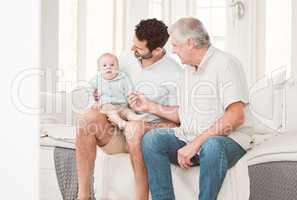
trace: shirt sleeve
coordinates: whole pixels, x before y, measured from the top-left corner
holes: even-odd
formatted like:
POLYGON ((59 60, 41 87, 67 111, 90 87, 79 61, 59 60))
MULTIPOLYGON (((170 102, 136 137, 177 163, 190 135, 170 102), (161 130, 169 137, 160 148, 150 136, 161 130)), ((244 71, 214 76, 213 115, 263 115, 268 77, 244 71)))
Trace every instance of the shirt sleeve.
POLYGON ((240 62, 234 58, 232 58, 227 64, 227 65, 219 74, 220 78, 219 85, 220 83, 219 89, 220 87, 220 100, 225 111, 229 105, 236 102, 242 102, 246 104, 250 103, 249 102, 248 92, 246 78, 243 68, 240 62))

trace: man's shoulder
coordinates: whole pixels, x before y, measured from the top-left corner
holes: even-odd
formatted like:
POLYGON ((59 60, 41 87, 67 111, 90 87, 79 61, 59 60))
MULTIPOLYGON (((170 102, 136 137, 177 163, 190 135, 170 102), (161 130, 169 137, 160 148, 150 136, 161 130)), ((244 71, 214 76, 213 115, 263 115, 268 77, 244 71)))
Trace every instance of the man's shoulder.
POLYGON ((229 52, 224 51, 219 49, 215 49, 215 52, 211 63, 217 68, 219 68, 219 71, 223 72, 229 69, 230 68, 242 68, 242 64, 240 60, 233 54, 229 52))
POLYGON ((168 70, 177 72, 181 72, 182 70, 182 66, 173 58, 169 55, 165 55, 164 59, 162 60, 164 61, 159 64, 162 65, 163 65, 162 68, 168 70))
POLYGON ((239 59, 233 54, 229 52, 219 49, 215 48, 215 54, 214 52, 215 58, 216 58, 220 60, 221 61, 225 61, 227 63, 240 63, 239 59))

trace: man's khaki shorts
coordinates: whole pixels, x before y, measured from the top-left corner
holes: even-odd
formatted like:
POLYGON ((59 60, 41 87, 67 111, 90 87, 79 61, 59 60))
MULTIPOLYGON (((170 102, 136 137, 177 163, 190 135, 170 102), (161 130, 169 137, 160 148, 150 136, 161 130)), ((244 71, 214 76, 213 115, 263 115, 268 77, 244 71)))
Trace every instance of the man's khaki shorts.
POLYGON ((110 141, 105 145, 100 147, 106 154, 113 154, 124 153, 128 153, 128 147, 126 139, 124 134, 122 130, 119 130, 119 129, 115 127, 114 133, 112 136, 110 141))
MULTIPOLYGON (((113 154, 124 153, 128 153, 128 146, 124 132, 116 127, 114 127, 114 133, 110 141, 105 145, 99 147, 107 154, 113 154)), ((149 123, 152 128, 152 129, 157 128, 170 128, 177 127, 175 126, 177 125, 172 122, 167 121, 163 121, 161 122, 153 123, 149 123)))

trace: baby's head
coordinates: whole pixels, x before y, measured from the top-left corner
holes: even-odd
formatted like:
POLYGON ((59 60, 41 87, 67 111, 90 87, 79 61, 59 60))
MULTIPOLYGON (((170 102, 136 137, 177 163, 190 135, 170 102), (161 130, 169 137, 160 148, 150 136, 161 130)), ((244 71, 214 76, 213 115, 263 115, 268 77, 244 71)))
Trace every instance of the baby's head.
POLYGON ((116 56, 110 53, 105 53, 99 57, 97 61, 97 65, 99 72, 100 70, 102 74, 104 79, 111 80, 115 78, 118 74, 119 68, 118 64, 118 60, 116 56))

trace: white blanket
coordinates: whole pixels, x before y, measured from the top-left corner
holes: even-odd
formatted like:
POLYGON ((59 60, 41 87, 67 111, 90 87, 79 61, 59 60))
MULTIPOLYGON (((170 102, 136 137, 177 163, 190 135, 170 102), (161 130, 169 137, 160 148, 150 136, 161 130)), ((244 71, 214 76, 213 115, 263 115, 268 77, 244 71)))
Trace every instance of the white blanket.
MULTIPOLYGON (((132 169, 128 154, 121 154, 109 156, 99 151, 96 163, 95 176, 95 190, 97 198, 116 200, 120 199, 123 200, 132 200, 135 194, 134 185, 135 184, 132 169)), ((229 170, 227 174, 218 198, 220 200, 249 200, 249 186, 248 167, 246 157, 242 157, 234 167, 229 170)), ((176 200, 180 200, 189 199, 193 200, 198 198, 199 188, 199 167, 194 167, 187 170, 184 170, 172 164, 172 174, 176 200)))
MULTIPOLYGON (((248 200, 250 192, 250 185, 248 173, 248 167, 245 155, 244 157, 240 159, 236 165, 230 169, 228 171, 218 197, 218 200, 248 200)), ((174 166, 173 173, 173 178, 176 200, 191 199, 198 199, 199 189, 199 167, 192 168, 188 170, 184 170, 178 167, 174 166)))
MULTIPOLYGON (((275 161, 297 161, 297 130, 296 133, 292 133, 272 134, 268 136, 256 135, 256 146, 251 150, 242 158, 238 162, 235 166, 228 171, 220 192, 218 198, 220 200, 248 200, 250 192, 250 184, 248 172, 248 166, 260 163, 275 161)), ((134 179, 131 165, 128 154, 121 154, 109 156, 105 154, 99 149, 98 150, 95 172, 95 192, 98 199, 102 198, 128 200, 133 199, 135 193, 134 188, 134 179)), ((188 170, 184 170, 176 166, 172 165, 172 173, 176 199, 178 200, 191 199, 197 199, 199 191, 199 167, 195 167, 188 170)), ((71 148, 75 148, 72 142, 75 136, 75 127, 53 127, 46 127, 46 134, 50 136, 41 140, 42 145, 60 146, 71 148)))
POLYGON ((247 155, 248 165, 254 165, 256 164, 269 162, 276 161, 297 161, 297 131, 293 132, 279 133, 275 135, 266 139, 259 144, 254 147, 247 155))
MULTIPOLYGON (((293 160, 297 161, 297 134, 291 133, 284 133, 282 134, 273 134, 269 136, 261 137, 262 136, 257 137, 256 146, 251 150, 242 158, 238 161, 236 165, 228 171, 220 192, 218 198, 220 200, 248 200, 250 192, 250 183, 248 171, 248 166, 259 163, 274 161, 282 161, 293 160)), ((95 190, 98 198, 129 200, 133 199, 133 193, 135 195, 133 174, 129 158, 127 154, 121 154, 109 156, 99 151, 99 155, 95 173, 96 171, 95 181, 97 182, 95 190)), ((185 170, 172 165, 172 172, 175 195, 177 200, 191 199, 197 199, 199 191, 199 167, 196 167, 185 170)))

